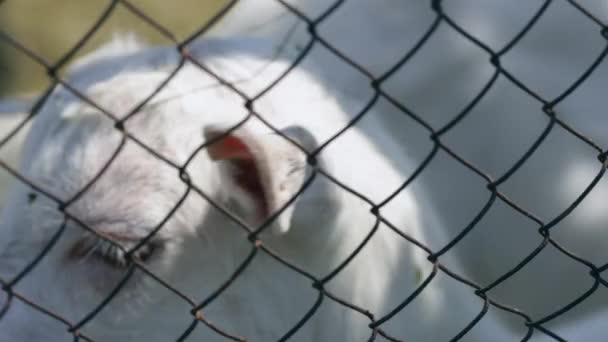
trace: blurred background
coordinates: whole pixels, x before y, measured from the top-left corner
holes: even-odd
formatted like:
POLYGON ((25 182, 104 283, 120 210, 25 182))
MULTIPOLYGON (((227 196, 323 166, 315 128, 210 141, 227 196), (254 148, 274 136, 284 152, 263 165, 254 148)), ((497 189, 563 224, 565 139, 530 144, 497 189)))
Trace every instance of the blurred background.
MULTIPOLYGON (((0 29, 8 33, 51 63, 56 61, 70 49, 89 29, 104 10, 110 5, 111 1, 51 0, 20 0, 16 1, 0 1, 0 29)), ((200 27, 228 1, 224 0, 186 0, 164 1, 135 0, 130 2, 173 32, 179 38, 186 37, 200 27)), ((36 63, 27 58, 7 44, 0 44, 0 97, 26 94, 38 91, 48 83, 44 70, 36 63)), ((120 5, 110 14, 109 19, 76 56, 82 55, 87 53, 116 33, 121 32, 133 32, 151 43, 169 42, 145 22, 120 5)))

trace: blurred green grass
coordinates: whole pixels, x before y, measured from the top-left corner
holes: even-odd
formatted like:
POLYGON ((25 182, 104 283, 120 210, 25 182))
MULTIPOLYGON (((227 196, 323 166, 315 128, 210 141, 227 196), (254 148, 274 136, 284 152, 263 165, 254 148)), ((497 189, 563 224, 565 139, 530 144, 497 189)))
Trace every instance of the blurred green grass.
MULTIPOLYGON (((0 29, 6 32, 26 46, 52 63, 56 61, 64 54, 85 34, 112 1, 106 0, 6 0, 0 3, 0 29)), ((130 0, 132 4, 167 28, 179 38, 184 38, 206 23, 228 0, 130 0)), ((0 97, 32 93, 40 90, 49 83, 44 68, 4 42, 0 42, 0 97)), ((122 32, 133 32, 149 43, 168 43, 169 41, 156 30, 119 3, 112 12, 108 19, 76 56, 87 53, 108 39, 114 34, 122 32)))

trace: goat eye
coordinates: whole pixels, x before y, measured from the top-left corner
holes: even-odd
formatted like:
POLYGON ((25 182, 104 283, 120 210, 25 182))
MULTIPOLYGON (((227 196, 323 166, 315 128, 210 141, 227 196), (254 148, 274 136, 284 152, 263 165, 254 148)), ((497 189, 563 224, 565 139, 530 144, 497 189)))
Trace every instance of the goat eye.
POLYGON ((149 261, 159 247, 158 243, 152 242, 146 243, 131 253, 130 259, 127 255, 129 249, 137 245, 138 241, 134 240, 127 240, 123 242, 117 242, 105 240, 96 237, 88 236, 81 239, 75 244, 72 247, 68 253, 68 258, 81 262, 85 262, 93 257, 113 267, 120 268, 124 268, 128 266, 131 260, 145 262, 149 261))

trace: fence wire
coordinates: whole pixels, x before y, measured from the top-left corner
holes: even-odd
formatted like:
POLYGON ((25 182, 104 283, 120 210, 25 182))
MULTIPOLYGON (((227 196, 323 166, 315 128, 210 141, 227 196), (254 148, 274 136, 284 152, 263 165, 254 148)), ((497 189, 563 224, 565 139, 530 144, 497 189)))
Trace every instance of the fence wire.
MULTIPOLYGON (((603 61, 608 53, 608 44, 582 74, 565 91, 553 98, 546 98, 534 91, 502 65, 501 61, 535 25, 553 1, 546 0, 519 32, 500 50, 493 49, 467 31, 443 9, 441 0, 428 1, 436 16, 426 31, 409 51, 404 51, 403 57, 378 78, 334 46, 316 31, 318 26, 329 19, 346 1, 336 1, 319 16, 312 19, 284 1, 275 0, 307 25, 310 36, 310 40, 288 70, 270 86, 254 97, 247 96, 238 86, 224 79, 191 56, 188 45, 205 34, 211 27, 230 11, 239 0, 231 1, 205 24, 182 41, 167 28, 128 0, 112 0, 89 29, 73 47, 55 62, 51 62, 5 31, 0 31, 0 41, 11 46, 45 69, 51 84, 35 102, 28 116, 9 134, 0 140, 0 148, 9 143, 37 114, 45 104, 52 91, 59 85, 115 122, 115 127, 122 135, 122 142, 95 177, 75 195, 67 201, 61 200, 39 184, 34 183, 7 163, 0 160, 0 166, 21 182, 27 184, 35 191, 54 200, 65 218, 46 246, 31 258, 31 262, 11 279, 0 279, 0 285, 8 298, 0 309, 0 321, 15 301, 19 301, 63 324, 76 341, 95 341, 81 331, 123 288, 135 271, 141 271, 174 294, 190 307, 192 318, 176 341, 186 340, 198 325, 202 324, 228 340, 245 341, 236 331, 226 331, 205 317, 205 308, 223 293, 249 266, 259 254, 264 253, 307 279, 318 292, 317 300, 305 313, 298 322, 281 337, 281 341, 288 340, 314 316, 323 301, 331 301, 358 312, 369 320, 370 342, 380 336, 391 341, 399 341, 398 337, 390 335, 382 329, 383 324, 404 308, 422 292, 439 271, 471 288, 485 303, 477 316, 451 340, 457 341, 484 318, 490 306, 524 319, 527 332, 522 341, 528 341, 534 333, 546 334, 558 342, 566 339, 543 326, 577 306, 602 287, 608 287, 608 281, 602 277, 602 272, 608 269, 608 264, 597 265, 573 253, 552 238, 551 230, 575 209, 602 178, 608 166, 607 151, 564 121, 557 114, 555 108, 579 87, 603 61), (127 131, 124 126, 125 121, 134 116, 168 83, 187 62, 192 63, 240 96, 249 114, 245 120, 255 117, 264 120, 254 109, 254 102, 278 83, 307 56, 314 45, 320 45, 367 78, 375 93, 359 113, 354 116, 346 128, 307 156, 308 160, 317 177, 323 177, 367 202, 377 219, 376 225, 369 235, 374 234, 379 223, 384 223, 404 239, 427 253, 434 269, 412 294, 404 294, 405 301, 396 305, 394 311, 383 317, 377 317, 372 312, 332 293, 325 286, 364 246, 368 239, 355 249, 348 258, 326 277, 318 278, 288 261, 264 244, 258 237, 280 212, 255 229, 244 224, 236 217, 210 200, 208 195, 192 183, 186 171, 188 165, 197 152, 213 142, 208 142, 195 151, 184 165, 175 164, 127 131), (128 114, 120 119, 74 87, 60 75, 60 70, 66 66, 108 19, 119 6, 126 9, 173 43, 182 58, 168 78, 128 114), (197 193, 246 231, 251 245, 250 253, 229 278, 207 298, 202 300, 190 297, 156 275, 144 263, 134 256, 163 226, 180 206, 190 192, 197 193), (132 141, 160 160, 176 170, 187 189, 175 206, 149 235, 128 251, 65 210, 77 200, 101 177, 128 141, 132 141), (315 166, 315 156, 341 134, 366 116, 372 106, 381 98, 385 99, 429 133, 433 148, 403 185, 384 201, 377 203, 343 184, 315 166), (16 284, 29 275, 63 236, 67 220, 72 220, 100 239, 112 244, 125 253, 129 266, 123 277, 104 300, 79 321, 71 321, 44 307, 15 290, 16 284), (434 35, 440 25, 446 25, 487 54, 489 61, 495 69, 485 85, 459 114, 442 127, 436 128, 383 89, 385 82, 408 63, 434 35), (423 172, 439 151, 443 151, 484 181, 491 196, 469 224, 444 247, 436 251, 401 231, 381 215, 381 208, 423 172), (495 179, 445 144, 440 138, 460 123, 484 97, 494 85, 499 76, 503 76, 537 102, 539 107, 549 120, 545 128, 528 149, 503 175, 495 179), (599 172, 579 197, 560 214, 549 221, 542 220, 510 199, 500 190, 500 186, 525 164, 557 125, 597 152, 599 172), (452 271, 441 263, 441 257, 464 238, 470 232, 497 201, 502 202, 536 224, 542 241, 514 267, 490 284, 484 287, 452 271), (487 292, 517 274, 548 246, 553 246, 565 256, 587 268, 594 282, 588 290, 560 309, 536 320, 518 309, 492 299, 487 292)), ((569 4, 596 25, 598 34, 608 41, 608 26, 576 0, 566 0, 569 4)), ((299 190, 298 195, 307 188, 308 182, 299 190)), ((275 132, 282 134, 278 129, 271 127, 275 132)))

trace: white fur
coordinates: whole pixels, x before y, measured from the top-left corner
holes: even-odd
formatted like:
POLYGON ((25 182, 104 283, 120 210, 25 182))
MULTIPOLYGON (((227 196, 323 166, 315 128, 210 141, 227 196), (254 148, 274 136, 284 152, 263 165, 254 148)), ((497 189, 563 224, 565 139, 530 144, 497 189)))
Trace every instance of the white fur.
MULTIPOLYGON (((20 173, 62 200, 70 199, 99 171, 119 145, 121 137, 111 121, 93 107, 75 98, 66 89, 58 89, 38 116, 26 142, 20 173)), ((145 265, 154 273, 197 302, 205 298, 223 283, 253 249, 244 231, 193 191, 154 238, 162 246, 145 265)), ((84 195, 68 207, 66 211, 104 235, 144 237, 167 215, 188 187, 178 178, 178 172, 129 140, 113 163, 84 195)), ((204 128, 232 126, 247 115, 241 98, 190 63, 139 113, 126 122, 125 130, 177 165, 182 165, 203 141, 204 128)), ((361 242, 376 222, 369 205, 319 175, 294 204, 290 227, 282 234, 262 234, 263 243, 316 277, 326 276, 361 242)), ((227 331, 255 341, 278 340, 313 306, 318 294, 310 282, 259 250, 251 264, 226 291, 202 311, 206 318, 227 331)), ((371 311, 379 319, 410 295, 432 271, 426 253, 381 224, 371 241, 345 269, 324 286, 336 296, 371 311)), ((93 254, 78 260, 66 256, 87 233, 70 219, 62 237, 36 267, 14 287, 14 291, 75 323, 101 302, 124 275, 124 269, 110 266, 93 254)), ((81 332, 98 341, 174 341, 192 321, 188 304, 138 270, 125 287, 81 332)), ((404 150, 384 134, 373 116, 343 134, 318 155, 320 167, 348 186, 379 204, 412 173, 414 166, 406 155, 391 153, 404 150), (360 132, 360 128, 376 132, 375 143, 360 132)), ((106 110, 121 118, 143 99, 167 76, 178 60, 173 48, 157 47, 126 54, 103 51, 73 72, 69 82, 106 110)), ((296 125, 313 135, 319 145, 338 132, 361 105, 321 86, 317 80, 300 70, 295 70, 253 105, 256 111, 278 129, 296 125)), ((447 341, 467 325, 482 308, 482 301, 468 288, 440 272, 418 298, 383 327, 389 334, 411 341, 447 341)), ((11 193, 0 224, 0 277, 7 282, 41 250, 62 222, 63 215, 56 210, 57 203, 41 194, 29 204, 29 187, 18 183, 11 193)), ((250 96, 258 94, 287 68, 287 63, 268 61, 273 49, 256 40, 214 40, 197 43, 191 50, 200 61, 250 96)), ((381 210, 381 214, 400 230, 425 244, 436 245, 447 242, 440 223, 427 205, 417 181, 381 210)), ((292 338, 297 341, 359 341, 370 337, 369 321, 362 315, 325 298, 316 315, 292 338)), ((222 162, 212 160, 201 150, 186 170, 193 182, 215 202, 252 226, 254 219, 239 208, 250 206, 250 197, 236 192, 230 175, 222 168, 222 162)), ((0 324, 2 341, 62 341, 69 337, 64 326, 16 300, 0 324)), ((466 341, 510 341, 519 339, 506 333, 495 321, 492 307, 486 317, 462 339, 466 341)), ((238 130, 253 137, 273 134, 254 117, 238 130)), ((213 341, 223 339, 200 323, 190 339, 213 341)), ((301 151, 281 149, 303 160, 301 151)))
MULTIPOLYGON (((382 88, 436 129, 441 128, 460 112, 481 90, 494 71, 489 55, 453 29, 444 21, 414 57, 384 83, 382 88)), ((553 1, 537 23, 501 60, 501 65, 528 87, 550 101, 567 89, 591 64, 606 45, 600 28, 566 1, 553 1)), ((444 144, 495 179, 503 175, 531 146, 549 122, 540 104, 501 75, 497 82, 467 117, 441 138, 444 144)), ((429 1, 379 0, 348 0, 316 27, 318 34, 344 54, 378 76, 387 71, 414 46, 436 17, 429 1)), ((559 215, 581 194, 601 169, 597 152, 557 125, 535 154, 499 189, 517 204, 547 222, 559 215)), ((471 233, 453 249, 462 260, 466 271, 477 282, 486 286, 517 265, 541 243, 537 225, 499 200, 471 233)), ((540 319, 566 305, 590 288, 593 282, 587 268, 549 247, 517 275, 491 292, 496 299, 540 319)), ((489 198, 486 182, 443 152, 439 154, 421 176, 450 236, 454 237, 473 219, 489 198)), ((522 29, 545 1, 465 1, 441 1, 445 13, 472 35, 497 52, 522 29)), ((552 231, 553 237, 569 250, 599 266, 607 262, 606 249, 608 218, 605 213, 608 179, 604 176, 583 203, 552 231)), ((216 34, 224 35, 249 33, 272 37, 278 45, 286 40, 288 48, 302 49, 311 38, 304 23, 286 10, 278 1, 243 0, 216 29, 216 34)), ((558 117, 600 145, 603 150, 608 149, 607 122, 605 113, 606 65, 605 61, 582 85, 555 108, 558 117)), ((389 132, 401 142, 416 163, 420 162, 433 148, 428 131, 382 99, 375 108, 389 132)), ((316 42, 311 54, 317 61, 328 87, 337 87, 359 98, 371 98, 373 92, 368 79, 316 42)), ((563 318, 571 321, 608 304, 607 291, 600 292, 563 318)), ((291 4, 313 20, 331 5, 323 0, 292 0, 291 4)), ((605 23, 608 8, 604 2, 578 2, 605 23)))
MULTIPOLYGON (((32 104, 28 99, 16 98, 4 99, 0 101, 0 142, 5 139, 27 118, 27 114, 32 104)), ((12 166, 17 166, 23 142, 30 125, 29 123, 10 139, 0 149, 0 160, 12 166)), ((0 172, 0 208, 3 206, 7 192, 7 188, 14 178, 9 173, 2 169, 0 172)))
MULTIPOLYGON (((588 319, 575 322, 565 322, 557 329, 552 330, 558 334, 567 341, 574 341, 597 342, 605 341, 606 337, 606 331, 605 324, 608 312, 600 312, 592 316, 588 319)), ((552 339, 548 337, 541 337, 540 335, 535 338, 533 338, 529 341, 536 342, 540 342, 551 341, 552 339)))

